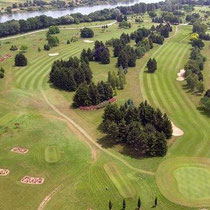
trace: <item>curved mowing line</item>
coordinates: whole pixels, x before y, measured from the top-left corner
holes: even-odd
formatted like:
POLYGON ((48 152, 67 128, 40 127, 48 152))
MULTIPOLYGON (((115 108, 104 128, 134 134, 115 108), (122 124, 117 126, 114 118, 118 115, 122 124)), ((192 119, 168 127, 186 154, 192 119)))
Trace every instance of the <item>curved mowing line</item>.
MULTIPOLYGON (((185 154, 189 148, 188 155, 203 154, 207 147, 208 143, 207 139, 209 132, 208 123, 209 125, 209 120, 201 115, 196 109, 196 105, 194 104, 183 90, 178 84, 175 78, 178 69, 181 63, 186 55, 190 45, 185 45, 181 43, 185 34, 181 34, 181 41, 175 43, 168 48, 168 46, 164 47, 168 49, 168 56, 160 56, 166 54, 160 52, 157 57, 158 57, 158 63, 163 64, 157 69, 159 70, 156 75, 152 75, 144 74, 142 70, 141 75, 143 74, 143 79, 140 75, 140 84, 142 81, 143 87, 141 88, 144 97, 149 99, 152 103, 158 104, 166 110, 170 115, 175 116, 178 110, 182 111, 178 117, 178 119, 176 115, 175 119, 188 131, 182 141, 177 141, 173 148, 170 152, 178 154, 177 152, 181 155, 185 154), (168 71, 167 65, 170 66, 176 62, 178 59, 178 63, 175 66, 172 71, 168 71), (173 55, 171 47, 175 47, 174 51, 176 54, 172 63, 171 64, 170 59, 173 55), (189 123, 185 123, 188 118, 190 121, 189 123), (179 46, 181 48, 177 51, 176 50, 179 46), (182 50, 182 53, 179 52, 182 50)), ((179 36, 176 40, 180 40, 179 36)), ((171 44, 168 41, 167 45, 171 44)), ((150 57, 154 57, 154 53, 153 55, 150 57)))
MULTIPOLYGON (((172 76, 168 74, 170 73, 165 66, 169 64, 167 63, 164 58, 163 61, 164 64, 161 69, 162 70, 161 74, 158 74, 158 81, 155 80, 156 84, 157 87, 161 87, 156 89, 158 90, 156 95, 157 101, 161 101, 160 100, 157 95, 161 95, 163 99, 162 98, 162 103, 166 104, 166 110, 170 110, 169 113, 173 112, 170 108, 174 107, 173 108, 173 110, 182 110, 182 106, 180 102, 181 100, 177 98, 178 93, 174 86, 175 81, 176 82, 175 78, 171 77, 172 76), (164 81, 168 80, 167 81, 171 80, 169 79, 170 77, 172 81, 169 84, 164 81), (168 91, 164 91, 167 89, 171 89, 171 93, 170 95, 168 91), (160 76, 163 74, 168 77, 166 77, 160 76), (172 101, 174 102, 175 108, 172 104, 172 101), (173 101, 173 97, 175 99, 177 99, 174 101, 173 101), (172 86, 172 88, 169 87, 172 86), (165 73, 166 71, 166 75, 165 73)), ((203 137, 202 132, 195 130, 193 130, 194 135, 191 135, 195 138, 203 137)), ((184 51, 182 56, 180 56, 180 59, 177 65, 178 66, 179 66, 187 50, 187 47, 184 51)), ((185 116, 189 116, 184 119, 190 118, 189 112, 188 114, 185 109, 182 111, 182 115, 185 116)), ((193 121, 192 121, 188 123, 191 123, 189 124, 194 126, 192 127, 196 127, 196 123, 193 121)), ((179 56, 180 52, 180 49, 175 58, 174 57, 173 64, 176 60, 177 56, 179 56)), ((169 53, 170 57, 174 54, 172 54, 169 53)), ((195 146, 196 146, 196 144, 192 145, 195 146)), ((180 48, 181 50, 183 49, 181 48, 180 48)), ((175 48, 174 51, 176 51, 175 48)), ((185 146, 183 149, 185 148, 186 150, 185 146)))
MULTIPOLYGON (((53 57, 49 60, 45 61, 43 61, 41 67, 44 67, 39 69, 41 69, 40 71, 38 70, 39 66, 35 68, 35 70, 30 73, 32 74, 28 74, 24 81, 23 85, 22 86, 23 89, 29 89, 31 90, 30 86, 31 87, 33 84, 35 79, 36 80, 39 75, 42 74, 43 70, 52 65, 52 64, 54 60, 58 60, 62 58, 68 53, 70 52, 66 51, 70 49, 64 49, 60 51, 60 55, 61 53, 62 55, 55 57, 57 58, 53 57), (31 77, 33 77, 32 79, 31 81, 31 77), (63 54, 64 53, 66 54, 63 54)), ((73 48, 71 49, 75 50, 76 46, 73 48)))
MULTIPOLYGON (((165 95, 164 93, 164 98, 165 96, 166 100, 163 99, 163 100, 167 105, 168 103, 168 108, 169 110, 171 100, 170 96, 174 96, 178 94, 177 93, 176 89, 175 89, 173 83, 174 85, 175 80, 175 79, 170 76, 168 71, 168 78, 166 77, 161 77, 161 76, 166 70, 165 65, 161 68, 162 70, 162 74, 160 75, 159 73, 159 84, 157 86, 159 85, 161 88, 157 90, 160 90, 159 93, 160 94, 161 94, 161 89, 163 93, 164 92, 164 88, 165 87, 161 87, 161 84, 167 88, 169 89, 171 87, 168 87, 173 85, 173 86, 174 87, 170 89, 172 90, 171 93, 173 94, 168 94, 168 92, 167 91, 165 95), (165 79, 170 80, 169 78, 173 79, 172 80, 170 84, 165 84, 165 79)), ((174 109, 175 110, 181 110, 182 108, 180 101, 182 100, 176 100, 174 104, 177 105, 174 109), (177 107, 178 105, 179 103, 179 108, 177 107)), ((194 130, 193 129, 194 133, 193 137, 195 138, 195 137, 199 138, 200 137, 198 136, 203 137, 202 133, 199 131, 194 130)), ((181 57, 178 63, 178 67, 179 66, 182 59, 181 57)), ((194 126, 195 127, 196 127, 196 123, 191 121, 191 125, 193 122, 194 126)), ((182 114, 186 113, 184 110, 182 114)), ((164 60, 163 58, 163 62, 164 64, 164 60)), ((176 61, 176 57, 175 60, 173 61, 176 61)), ((187 114, 185 115, 188 115, 189 118, 189 115, 187 114)), ((176 54, 179 55, 179 53, 176 54)), ((166 62, 165 62, 166 64, 168 63, 166 62)), ((197 145, 195 144, 194 144, 195 146, 197 145)), ((175 49, 174 51, 176 51, 175 49)), ((181 49, 182 51, 182 48, 181 49)), ((171 58, 171 55, 170 56, 171 58)))
MULTIPOLYGON (((36 88, 40 89, 42 86, 46 86, 45 87, 47 86, 43 84, 47 84, 47 77, 49 73, 49 70, 46 68, 43 70, 44 72, 41 77, 40 79, 39 77, 39 82, 37 79, 38 83, 36 88), (46 83, 44 83, 44 80, 46 80, 46 83)), ((77 52, 76 50, 73 55, 72 53, 70 56, 74 56, 81 51, 80 50, 79 48, 77 52)), ((69 56, 69 55, 65 57, 63 58, 65 58, 69 56)))
POLYGON ((48 99, 43 90, 42 88, 41 91, 43 97, 45 101, 51 108, 52 109, 59 115, 63 118, 69 123, 77 129, 87 140, 99 149, 105 153, 109 156, 119 161, 132 170, 138 173, 143 173, 154 176, 155 175, 153 172, 137 168, 136 168, 131 165, 126 161, 122 158, 116 155, 108 150, 104 148, 91 137, 87 132, 74 121, 69 117, 63 113, 52 104, 48 99))
MULTIPOLYGON (((42 55, 41 59, 39 56, 37 60, 40 62, 36 62, 35 65, 31 65, 28 69, 23 69, 23 71, 19 75, 17 79, 16 83, 19 84, 23 77, 29 72, 29 74, 27 76, 31 74, 32 74, 32 72, 36 71, 36 68, 38 68, 41 62, 42 63, 44 61, 46 61, 46 57, 48 61, 51 60, 56 59, 52 57, 48 57, 48 55, 44 56, 42 55)), ((66 50, 66 48, 69 48, 67 47, 64 49, 60 51, 63 52, 61 51, 66 50)))

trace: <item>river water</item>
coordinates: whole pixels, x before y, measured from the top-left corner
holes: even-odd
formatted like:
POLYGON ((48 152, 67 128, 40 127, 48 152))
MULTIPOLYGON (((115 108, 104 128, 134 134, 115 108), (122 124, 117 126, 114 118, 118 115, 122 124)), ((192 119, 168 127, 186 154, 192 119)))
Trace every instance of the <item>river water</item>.
POLYGON ((161 1, 159 0, 134 0, 132 1, 125 2, 123 3, 119 3, 114 5, 112 4, 101 5, 89 6, 85 6, 67 9, 59 10, 40 11, 34 11, 18 13, 14 13, 9 15, 8 14, 2 15, 0 15, 0 22, 4 22, 15 19, 13 20, 25 19, 37 16, 44 15, 50 16, 54 18, 56 18, 69 14, 76 13, 80 13, 86 15, 92 12, 93 12, 104 9, 109 9, 114 8, 118 6, 129 6, 140 2, 151 3, 155 3, 161 1))

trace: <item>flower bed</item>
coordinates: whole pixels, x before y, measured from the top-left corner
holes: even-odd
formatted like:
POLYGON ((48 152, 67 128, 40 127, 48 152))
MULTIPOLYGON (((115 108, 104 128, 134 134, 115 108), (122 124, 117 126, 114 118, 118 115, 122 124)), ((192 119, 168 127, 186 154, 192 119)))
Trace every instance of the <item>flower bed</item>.
POLYGON ((11 149, 12 152, 21 153, 19 154, 24 154, 28 152, 28 149, 23 148, 19 147, 13 147, 15 148, 11 149))
POLYGON ((5 56, 1 57, 0 58, 1 63, 2 62, 6 60, 6 58, 11 58, 13 56, 10 54, 6 54, 5 56))
POLYGON ((109 104, 110 103, 112 103, 118 100, 116 98, 112 98, 108 100, 101 103, 97 105, 85 106, 80 106, 79 109, 82 110, 88 111, 93 110, 95 110, 103 108, 109 104))
POLYGON ((10 172, 8 169, 0 169, 0 176, 7 176, 10 172))
POLYGON ((27 184, 43 184, 44 180, 44 178, 40 177, 34 177, 28 176, 24 176, 21 180, 22 183, 27 184))

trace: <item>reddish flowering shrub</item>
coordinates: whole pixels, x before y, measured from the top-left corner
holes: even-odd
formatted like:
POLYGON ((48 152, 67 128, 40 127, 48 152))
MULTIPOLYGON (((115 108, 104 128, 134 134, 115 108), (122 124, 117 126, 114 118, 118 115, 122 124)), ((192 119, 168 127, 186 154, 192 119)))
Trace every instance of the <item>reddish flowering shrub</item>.
POLYGON ((80 106, 79 109, 82 110, 87 111, 100 109, 105 107, 110 103, 112 103, 116 101, 118 99, 114 98, 112 98, 108 100, 101 103, 97 105, 85 106, 80 106))

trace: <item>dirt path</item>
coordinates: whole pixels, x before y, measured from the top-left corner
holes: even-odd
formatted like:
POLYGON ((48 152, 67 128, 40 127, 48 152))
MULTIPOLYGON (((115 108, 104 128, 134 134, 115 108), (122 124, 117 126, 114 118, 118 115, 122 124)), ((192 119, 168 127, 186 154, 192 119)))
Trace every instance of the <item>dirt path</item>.
POLYGON ((70 118, 64 114, 59 110, 51 103, 50 102, 46 96, 43 90, 41 90, 42 96, 43 94, 44 99, 49 106, 59 115, 66 120, 80 132, 89 142, 90 144, 91 142, 94 146, 102 151, 113 158, 121 162, 129 168, 137 172, 146 174, 151 175, 155 175, 155 173, 150 171, 145 170, 136 168, 134 167, 124 160, 111 152, 105 149, 92 138, 84 129, 77 124, 70 118))
MULTIPOLYGON (((41 29, 43 30, 39 30, 35 31, 22 34, 13 36, 5 37, 6 38, 1 38, 0 41, 6 40, 13 39, 29 35, 35 34, 43 31, 47 31, 49 29, 41 29)), ((108 24, 98 25, 91 26, 87 26, 85 27, 92 28, 100 28, 105 25, 111 26, 112 25, 116 23, 116 21, 113 22, 108 24)), ((85 26, 84 27, 68 28, 60 27, 60 29, 69 30, 78 30, 84 28, 85 26)))
POLYGON ((87 145, 89 146, 93 162, 94 161, 96 161, 97 157, 97 152, 96 150, 90 142, 86 141, 87 140, 83 137, 85 136, 81 134, 71 123, 62 117, 60 116, 51 115, 47 114, 42 114, 45 116, 50 118, 54 118, 62 121, 66 123, 73 132, 75 135, 76 133, 76 136, 80 137, 78 138, 84 140, 87 145))
POLYGON ((54 189, 50 194, 46 196, 39 206, 38 209, 39 210, 43 210, 47 203, 51 200, 52 196, 60 190, 62 190, 60 189, 64 186, 62 185, 60 185, 54 189))

